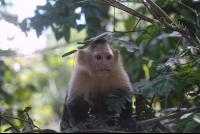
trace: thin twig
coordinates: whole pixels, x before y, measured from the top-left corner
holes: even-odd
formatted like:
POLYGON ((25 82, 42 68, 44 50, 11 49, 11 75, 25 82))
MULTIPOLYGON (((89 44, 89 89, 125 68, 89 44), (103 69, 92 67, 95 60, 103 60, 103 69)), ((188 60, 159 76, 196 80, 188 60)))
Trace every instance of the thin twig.
POLYGON ((112 6, 122 10, 135 16, 142 19, 143 20, 150 22, 156 21, 156 20, 146 16, 132 9, 127 7, 120 3, 114 0, 101 0, 107 3, 112 6))
POLYGON ((193 112, 194 111, 198 109, 200 109, 200 107, 195 107, 197 108, 194 108, 187 110, 179 112, 164 116, 156 118, 150 119, 144 121, 140 121, 136 123, 136 126, 142 126, 153 123, 159 121, 166 119, 173 118, 183 115, 187 113, 193 112))
POLYGON ((183 101, 181 102, 177 108, 176 112, 179 112, 180 110, 180 108, 187 98, 188 94, 187 95, 183 101))
POLYGON ((137 26, 141 19, 139 19, 134 28, 132 31, 133 32, 135 32, 135 30, 137 26))
MULTIPOLYGON (((181 38, 180 38, 175 50, 173 54, 172 58, 175 56, 176 52, 177 51, 181 41, 183 37, 183 36, 182 34, 181 38)), ((165 76, 168 70, 169 70, 170 66, 168 66, 165 72, 165 76)))
POLYGON ((86 29, 100 31, 104 32, 117 33, 125 33, 138 32, 146 30, 144 29, 138 29, 134 31, 133 30, 131 31, 110 31, 98 29, 92 28, 86 28, 86 29))
MULTIPOLYGON (((175 52, 174 52, 172 57, 176 56, 175 55, 181 40, 182 40, 183 34, 179 40, 178 45, 176 47, 175 52)), ((155 94, 152 99, 151 102, 150 108, 151 108, 156 94, 155 94)), ((170 66, 168 66, 166 70, 164 75, 166 75, 167 71, 169 70, 170 66)))
POLYGON ((1 114, 0 113, 0 118, 1 118, 7 122, 9 124, 18 132, 20 132, 20 130, 12 123, 1 114))
MULTIPOLYGON (((2 115, 5 117, 16 119, 22 121, 32 123, 26 120, 14 117, 6 115, 2 115)), ((34 127, 39 128, 37 129, 41 130, 38 126, 34 125, 34 127)))
MULTIPOLYGON (((132 9, 127 7, 120 3, 114 0, 101 0, 107 3, 111 6, 115 7, 128 13, 142 19, 143 20, 148 21, 146 22, 150 22, 152 23, 154 21, 158 21, 160 20, 153 19, 142 14, 132 9)), ((172 30, 180 32, 180 33, 185 35, 189 35, 187 31, 183 29, 177 28, 171 25, 167 25, 167 28, 172 29, 172 30)), ((187 38, 188 41, 192 43, 193 41, 190 40, 190 38, 187 38)), ((196 45, 193 43, 194 46, 197 46, 197 43, 196 45)), ((164 18, 166 18, 165 16, 164 18)))
POLYGON ((195 12, 193 9, 186 5, 181 2, 177 2, 180 4, 186 7, 192 11, 194 14, 195 12))
POLYGON ((116 20, 115 17, 115 6, 114 9, 114 22, 113 31, 115 31, 116 20))
MULTIPOLYGON (((173 21, 160 7, 155 3, 151 0, 145 0, 161 15, 161 16, 168 19, 170 24, 171 23, 172 23, 176 25, 177 27, 178 25, 177 24, 173 22, 173 21)), ((197 43, 193 41, 186 35, 189 35, 182 32, 184 31, 182 31, 178 28, 179 29, 175 30, 177 28, 173 27, 173 29, 171 25, 166 25, 166 27, 171 29, 177 31, 184 36, 184 38, 190 42, 191 44, 192 45, 196 47, 197 46, 199 45, 195 44, 197 43)))
POLYGON ((150 106, 150 110, 152 107, 152 106, 154 99, 156 95, 155 93, 151 101, 150 106))
POLYGON ((152 12, 144 1, 145 0, 142 0, 143 3, 152 15, 158 20, 161 20, 152 12))
MULTIPOLYGON (((160 117, 150 119, 141 121, 137 121, 136 124, 136 126, 142 126, 156 122, 158 122, 162 120, 173 118, 186 114, 194 111, 198 109, 200 109, 200 107, 195 107, 197 108, 193 108, 183 111, 176 112, 172 114, 167 115, 160 117)), ((117 127, 116 125, 116 129, 119 129, 117 130, 121 129, 121 127, 119 124, 117 127)), ((115 126, 111 127, 108 129, 112 130, 112 128, 115 126)))
POLYGON ((195 10, 197 20, 197 24, 199 27, 199 20, 197 11, 195 10))

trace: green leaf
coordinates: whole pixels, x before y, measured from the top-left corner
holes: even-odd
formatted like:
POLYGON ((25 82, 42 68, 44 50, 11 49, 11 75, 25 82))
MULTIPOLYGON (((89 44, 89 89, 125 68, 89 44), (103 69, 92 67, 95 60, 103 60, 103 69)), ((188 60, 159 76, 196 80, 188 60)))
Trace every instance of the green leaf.
POLYGON ((183 131, 183 133, 191 133, 193 129, 200 126, 199 123, 198 123, 194 121, 189 121, 186 125, 183 131))
POLYGON ((121 101, 118 102, 120 106, 124 109, 126 109, 125 104, 121 101))
POLYGON ((151 87, 147 87, 149 88, 144 89, 142 93, 142 95, 145 99, 147 97, 150 92, 152 88, 151 87))
POLYGON ((181 18, 182 17, 178 15, 174 20, 175 24, 177 20, 181 18))
POLYGON ((75 50, 68 52, 63 55, 62 57, 63 57, 67 56, 76 52, 78 50, 75 50))
POLYGON ((162 75, 164 76, 160 76, 156 78, 153 80, 154 82, 159 81, 164 79, 168 79, 169 75, 162 75))
POLYGON ((93 11, 93 13, 97 16, 98 19, 102 19, 101 15, 101 11, 97 8, 93 8, 94 13, 93 11))
POLYGON ((63 37, 63 32, 56 31, 55 34, 56 39, 57 41, 63 37))
POLYGON ((166 83, 162 85, 158 88, 158 94, 161 95, 166 95, 164 96, 169 95, 170 91, 171 91, 170 87, 168 83, 166 83))
POLYGON ((70 118, 69 120, 69 124, 72 128, 75 127, 75 122, 73 118, 70 118))
POLYGON ((77 26, 77 28, 78 32, 79 32, 87 26, 85 25, 80 24, 80 25, 77 26))
POLYGON ((13 129, 13 127, 10 127, 4 130, 4 132, 5 132, 9 131, 13 129))
POLYGON ((142 41, 142 39, 140 37, 144 35, 145 34, 149 34, 148 31, 149 28, 155 28, 155 26, 153 25, 149 25, 148 27, 147 25, 145 32, 144 30, 140 36, 138 36, 138 38, 136 40, 136 45, 139 45, 142 41))
POLYGON ((194 98, 193 102, 195 103, 200 102, 200 96, 198 96, 194 98))
POLYGON ((157 21, 154 21, 153 23, 159 31, 160 30, 162 29, 161 24, 162 26, 162 23, 157 21))
POLYGON ((166 80, 167 79, 161 79, 163 80, 156 81, 152 86, 152 88, 158 88, 163 85, 164 82, 165 84, 166 80))
POLYGON ((182 84, 182 80, 181 80, 175 76, 171 76, 170 79, 174 82, 179 85, 182 84))
POLYGON ((150 92, 150 96, 151 94, 152 96, 156 94, 157 90, 157 88, 151 88, 150 92))
POLYGON ((126 103, 126 100, 124 98, 120 98, 120 100, 124 103, 126 103))
POLYGON ((134 52, 134 50, 131 46, 130 43, 123 40, 118 40, 118 43, 116 43, 120 46, 124 46, 127 50, 127 51, 132 52, 134 52))
POLYGON ((135 49, 140 49, 140 47, 139 47, 135 44, 132 42, 130 42, 130 46, 134 48, 135 49))
POLYGON ((86 124, 87 123, 91 125, 92 123, 90 119, 88 117, 86 120, 86 124))
POLYGON ((117 104, 116 107, 116 112, 119 114, 121 114, 122 109, 121 108, 119 104, 117 104))
POLYGON ((157 28, 149 28, 148 31, 149 33, 153 33, 157 28))
POLYGON ((48 129, 46 129, 41 132, 45 133, 58 133, 56 131, 48 129))
POLYGON ((196 36, 194 32, 190 29, 189 28, 189 33, 193 40, 196 40, 196 36))
POLYGON ((68 133, 74 133, 72 129, 70 128, 65 131, 68 133))
POLYGON ((70 37, 70 29, 69 28, 65 28, 65 30, 63 32, 65 40, 69 43, 70 37))
POLYGON ((195 33, 197 32, 196 28, 192 26, 188 25, 186 27, 191 30, 195 33))
POLYGON ((136 82, 133 84, 132 85, 133 90, 141 87, 147 84, 149 81, 147 81, 144 79, 140 79, 140 81, 138 82, 136 82))
POLYGON ((104 102, 108 105, 112 103, 117 103, 118 100, 116 99, 109 99, 104 102))
POLYGON ((55 33, 56 29, 53 24, 51 24, 51 28, 55 33))
POLYGON ((70 128, 68 124, 66 122, 62 122, 60 123, 61 127, 62 127, 66 130, 70 128))
POLYGON ((141 40, 145 40, 149 38, 151 36, 149 34, 145 34, 140 37, 141 40))
POLYGON ((116 105, 115 103, 111 103, 108 107, 108 111, 111 111, 115 109, 116 105))
POLYGON ((132 102, 132 100, 127 96, 123 96, 127 101, 132 102))
POLYGON ((94 127, 97 127, 96 120, 93 115, 91 118, 92 120, 92 124, 93 122, 94 127))
POLYGON ((170 78, 167 82, 172 89, 176 91, 178 91, 178 86, 175 82, 174 84, 174 80, 173 82, 170 78))
POLYGON ((150 37, 145 44, 146 47, 150 44, 154 37, 158 34, 159 30, 155 30, 150 36, 150 37))
POLYGON ((98 119, 98 123, 100 127, 103 126, 103 118, 100 116, 98 119))
POLYGON ((31 110, 31 107, 25 107, 24 113, 25 112, 29 112, 27 111, 31 110))

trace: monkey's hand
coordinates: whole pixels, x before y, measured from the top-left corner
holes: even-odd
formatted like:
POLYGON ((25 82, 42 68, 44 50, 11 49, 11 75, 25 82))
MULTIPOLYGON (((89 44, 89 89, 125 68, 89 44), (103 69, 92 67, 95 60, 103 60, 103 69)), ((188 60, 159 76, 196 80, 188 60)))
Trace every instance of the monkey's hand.
POLYGON ((125 120, 121 120, 119 123, 122 128, 124 128, 124 131, 127 132, 136 132, 136 121, 132 119, 123 119, 125 120))

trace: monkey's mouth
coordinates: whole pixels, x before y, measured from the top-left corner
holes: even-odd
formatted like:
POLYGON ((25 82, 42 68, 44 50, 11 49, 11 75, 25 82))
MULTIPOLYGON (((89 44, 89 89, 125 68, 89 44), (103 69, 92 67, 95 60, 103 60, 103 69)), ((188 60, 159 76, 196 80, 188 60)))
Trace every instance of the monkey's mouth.
POLYGON ((107 69, 100 69, 102 70, 98 70, 96 71, 100 74, 107 74, 111 71, 107 69))

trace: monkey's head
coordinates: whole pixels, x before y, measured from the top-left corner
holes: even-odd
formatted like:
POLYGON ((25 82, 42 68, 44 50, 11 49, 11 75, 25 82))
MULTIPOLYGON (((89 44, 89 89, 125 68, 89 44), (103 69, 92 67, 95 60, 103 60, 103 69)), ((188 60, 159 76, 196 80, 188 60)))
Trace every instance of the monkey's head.
POLYGON ((115 70, 115 66, 118 62, 119 58, 118 60, 119 51, 113 48, 110 44, 103 40, 96 40, 88 45, 85 49, 80 50, 78 54, 78 63, 81 67, 81 69, 93 75, 97 74, 98 75, 107 75, 111 73, 115 70))

